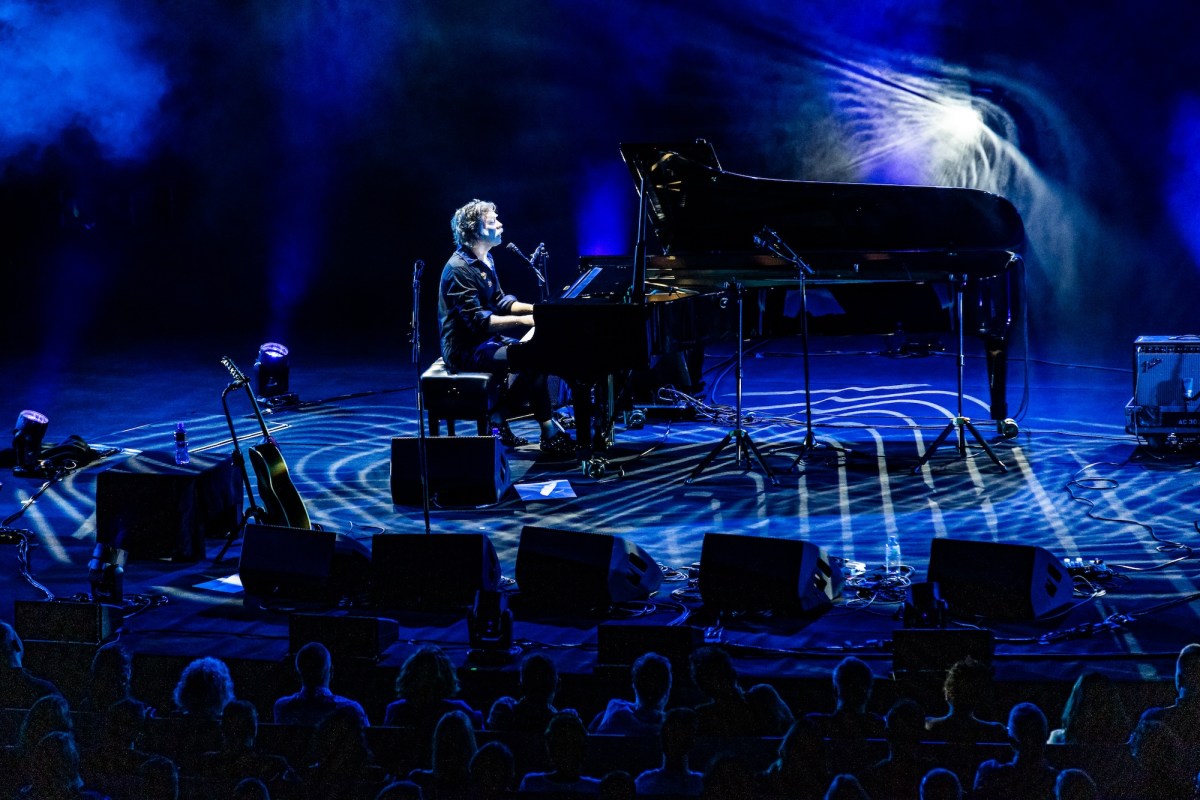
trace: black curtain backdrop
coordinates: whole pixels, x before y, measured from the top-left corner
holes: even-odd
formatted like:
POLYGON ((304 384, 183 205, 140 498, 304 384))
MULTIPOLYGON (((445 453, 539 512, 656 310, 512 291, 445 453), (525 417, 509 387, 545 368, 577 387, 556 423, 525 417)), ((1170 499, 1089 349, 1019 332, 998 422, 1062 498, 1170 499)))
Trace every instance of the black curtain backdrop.
MULTIPOLYGON (((413 261, 427 261, 422 336, 431 355, 436 345, 433 284, 450 250, 449 215, 472 196, 497 201, 509 238, 528 252, 541 241, 551 254, 553 286, 568 284, 580 254, 632 252, 637 196, 617 151, 620 141, 709 139, 728 170, 777 178, 981 185, 1015 201, 1028 229, 1029 351, 1038 358, 1124 367, 1135 335, 1193 332, 1200 240, 1200 90, 1196 89, 1200 11, 1167 1, 1073 5, 1036 2, 672 2, 648 0, 599 6, 552 0, 484 4, 449 2, 97 2, 18 3, 0 14, 1 45, 13 72, 1 94, 11 120, 0 128, 0 207, 8 233, 0 252, 8 289, 1 333, 20 350, 66 361, 110 342, 279 339, 305 348, 359 343, 407 356, 413 261), (950 132, 896 160, 888 137, 926 119, 945 92, 987 103, 984 121, 996 135, 966 167, 940 168, 950 132)), ((506 253, 497 255, 506 289, 532 299, 536 283, 526 267, 506 253)))

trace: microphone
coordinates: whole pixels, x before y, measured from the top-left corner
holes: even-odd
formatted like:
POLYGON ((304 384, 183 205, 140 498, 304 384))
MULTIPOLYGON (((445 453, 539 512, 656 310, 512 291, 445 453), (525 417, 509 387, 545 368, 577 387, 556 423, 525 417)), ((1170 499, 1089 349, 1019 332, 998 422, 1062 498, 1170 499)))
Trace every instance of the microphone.
POLYGON ((520 250, 520 249, 515 243, 509 242, 506 246, 508 250, 509 250, 528 263, 532 265, 535 258, 528 256, 520 250))
POLYGON ((419 287, 420 281, 425 264, 423 260, 419 259, 414 263, 413 272, 413 283, 414 287, 419 287))

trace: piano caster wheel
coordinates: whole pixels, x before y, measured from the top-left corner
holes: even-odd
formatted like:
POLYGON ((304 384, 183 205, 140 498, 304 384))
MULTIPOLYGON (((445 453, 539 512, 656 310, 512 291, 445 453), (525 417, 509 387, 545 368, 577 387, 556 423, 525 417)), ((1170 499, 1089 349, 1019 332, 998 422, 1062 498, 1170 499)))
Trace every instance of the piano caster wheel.
POLYGON ((599 479, 606 473, 608 465, 607 460, 599 457, 594 457, 581 463, 581 468, 584 476, 599 479))
POLYGON ((997 430, 1002 439, 1008 440, 1013 439, 1019 434, 1019 427, 1016 421, 1010 418, 997 421, 997 430))

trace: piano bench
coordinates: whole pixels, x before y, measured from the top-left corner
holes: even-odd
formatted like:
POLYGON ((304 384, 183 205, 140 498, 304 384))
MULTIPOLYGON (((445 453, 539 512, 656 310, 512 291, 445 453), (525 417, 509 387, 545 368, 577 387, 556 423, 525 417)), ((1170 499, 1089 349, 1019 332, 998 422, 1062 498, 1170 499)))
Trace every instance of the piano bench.
POLYGON ((440 436, 440 421, 446 421, 448 435, 455 436, 455 419, 475 420, 478 435, 482 436, 490 434, 489 413, 498 401, 501 379, 493 374, 485 372, 451 372, 442 359, 438 357, 420 377, 420 390, 424 408, 428 416, 430 435, 440 436))

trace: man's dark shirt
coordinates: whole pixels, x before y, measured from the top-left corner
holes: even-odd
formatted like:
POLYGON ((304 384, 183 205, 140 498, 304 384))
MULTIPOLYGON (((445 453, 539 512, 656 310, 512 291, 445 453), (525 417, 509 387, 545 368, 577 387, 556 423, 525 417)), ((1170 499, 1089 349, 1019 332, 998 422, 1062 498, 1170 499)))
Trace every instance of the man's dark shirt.
POLYGON ((478 259, 468 250, 460 247, 451 257, 443 269, 439 289, 439 320, 442 356, 447 365, 454 371, 474 370, 487 371, 493 355, 498 348, 516 341, 512 338, 492 334, 488 328, 492 314, 508 315, 517 298, 502 292, 490 254, 483 260, 478 259))

